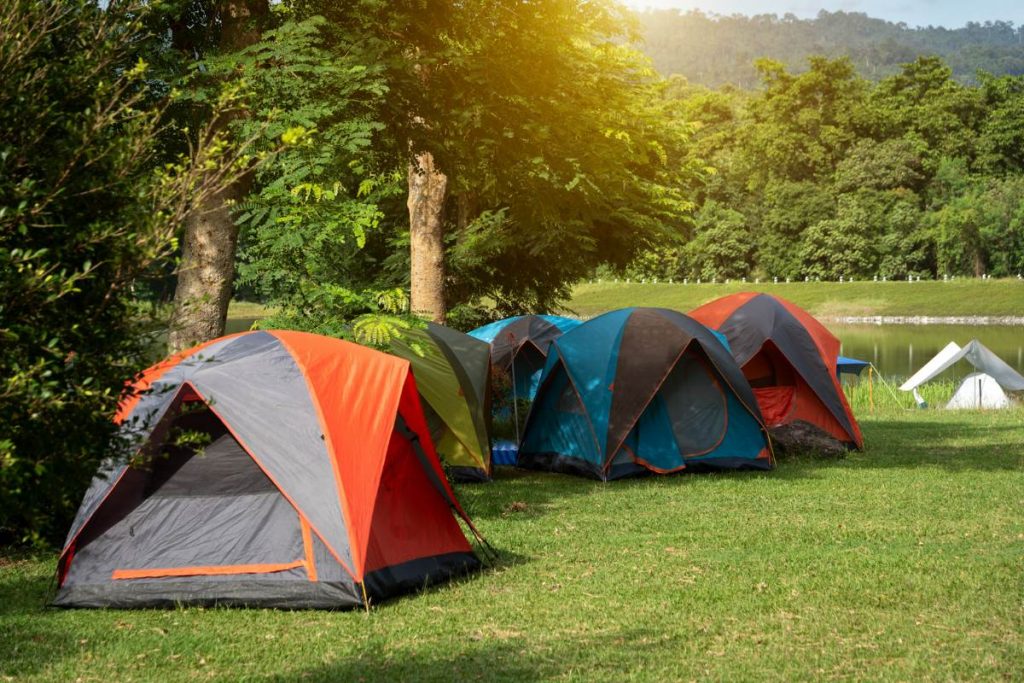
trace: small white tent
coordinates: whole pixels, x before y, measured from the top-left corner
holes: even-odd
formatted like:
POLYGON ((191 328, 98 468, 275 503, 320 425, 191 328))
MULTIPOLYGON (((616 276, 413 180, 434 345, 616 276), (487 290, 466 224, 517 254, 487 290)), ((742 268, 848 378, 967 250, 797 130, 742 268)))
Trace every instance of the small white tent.
POLYGON ((957 389, 947 406, 952 409, 971 408, 1005 408, 1011 403, 1004 390, 1015 391, 1024 391, 1024 377, 975 339, 962 348, 952 341, 899 388, 904 391, 912 391, 919 404, 924 403, 916 388, 938 375, 962 359, 966 359, 979 371, 968 376, 957 389))
POLYGON ((952 409, 1006 408, 1012 403, 996 380, 988 374, 978 372, 968 375, 961 384, 949 402, 946 407, 952 409))

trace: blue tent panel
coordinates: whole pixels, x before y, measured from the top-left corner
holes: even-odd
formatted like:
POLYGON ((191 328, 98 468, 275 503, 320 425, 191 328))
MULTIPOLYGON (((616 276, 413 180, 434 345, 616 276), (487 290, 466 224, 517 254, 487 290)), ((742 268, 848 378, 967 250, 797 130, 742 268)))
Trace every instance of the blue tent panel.
POLYGON ((582 474, 605 480, 651 472, 672 472, 688 468, 771 468, 770 451, 755 398, 720 336, 679 313, 658 309, 622 309, 601 315, 552 342, 536 398, 529 415, 518 458, 520 466, 582 474))
POLYGON ((496 321, 471 330, 467 334, 488 343, 492 343, 502 329, 512 322, 522 318, 523 316, 512 317, 496 321))
POLYGON ((842 356, 839 356, 837 360, 837 373, 855 374, 858 375, 870 364, 869 362, 842 356))
MULTIPOLYGON (((467 334, 488 343, 492 343, 502 329, 506 327, 511 323, 524 317, 525 316, 514 316, 493 322, 471 330, 467 334)), ((536 316, 552 324, 563 332, 566 332, 582 324, 582 321, 561 316, 544 314, 536 316)))

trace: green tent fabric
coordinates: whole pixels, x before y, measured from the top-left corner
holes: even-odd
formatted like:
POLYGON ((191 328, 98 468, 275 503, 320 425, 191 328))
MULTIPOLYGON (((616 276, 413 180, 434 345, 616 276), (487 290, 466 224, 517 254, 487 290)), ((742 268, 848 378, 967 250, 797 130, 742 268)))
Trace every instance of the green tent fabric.
POLYGON ((392 353, 410 362, 437 450, 455 478, 464 481, 487 481, 490 475, 490 345, 458 331, 429 322, 427 327, 410 330, 391 342, 392 353))

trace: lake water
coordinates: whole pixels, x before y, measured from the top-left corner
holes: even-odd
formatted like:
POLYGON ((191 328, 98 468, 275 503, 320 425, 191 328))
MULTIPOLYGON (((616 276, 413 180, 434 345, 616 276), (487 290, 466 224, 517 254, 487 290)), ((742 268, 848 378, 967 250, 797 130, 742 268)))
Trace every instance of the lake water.
MULTIPOLYGON (((908 377, 952 340, 963 346, 975 337, 1013 367, 1024 375, 1024 327, 1018 326, 913 325, 850 325, 830 324, 826 326, 842 341, 842 355, 872 362, 885 377, 908 377)), ((235 318, 227 320, 226 333, 248 330, 255 321, 251 318, 235 318)), ((944 377, 953 380, 969 374, 972 369, 965 361, 950 369, 944 377)))
MULTIPOLYGON (((1024 374, 1024 327, 1016 326, 916 325, 846 325, 830 324, 826 326, 842 341, 842 355, 872 362, 881 374, 887 377, 909 377, 951 341, 962 346, 973 339, 977 339, 1015 369, 1024 374)), ((967 362, 960 362, 942 377, 953 380, 969 374, 973 369, 967 362)))

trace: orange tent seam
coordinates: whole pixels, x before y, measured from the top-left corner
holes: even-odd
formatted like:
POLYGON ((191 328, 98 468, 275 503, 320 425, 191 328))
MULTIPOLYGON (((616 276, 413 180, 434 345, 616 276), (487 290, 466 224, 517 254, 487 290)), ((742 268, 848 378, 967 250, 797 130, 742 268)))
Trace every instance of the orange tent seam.
POLYGON ((269 564, 251 564, 165 568, 129 569, 115 569, 110 577, 114 580, 179 577, 207 575, 264 574, 285 571, 305 566, 305 560, 297 560, 289 563, 269 564))

